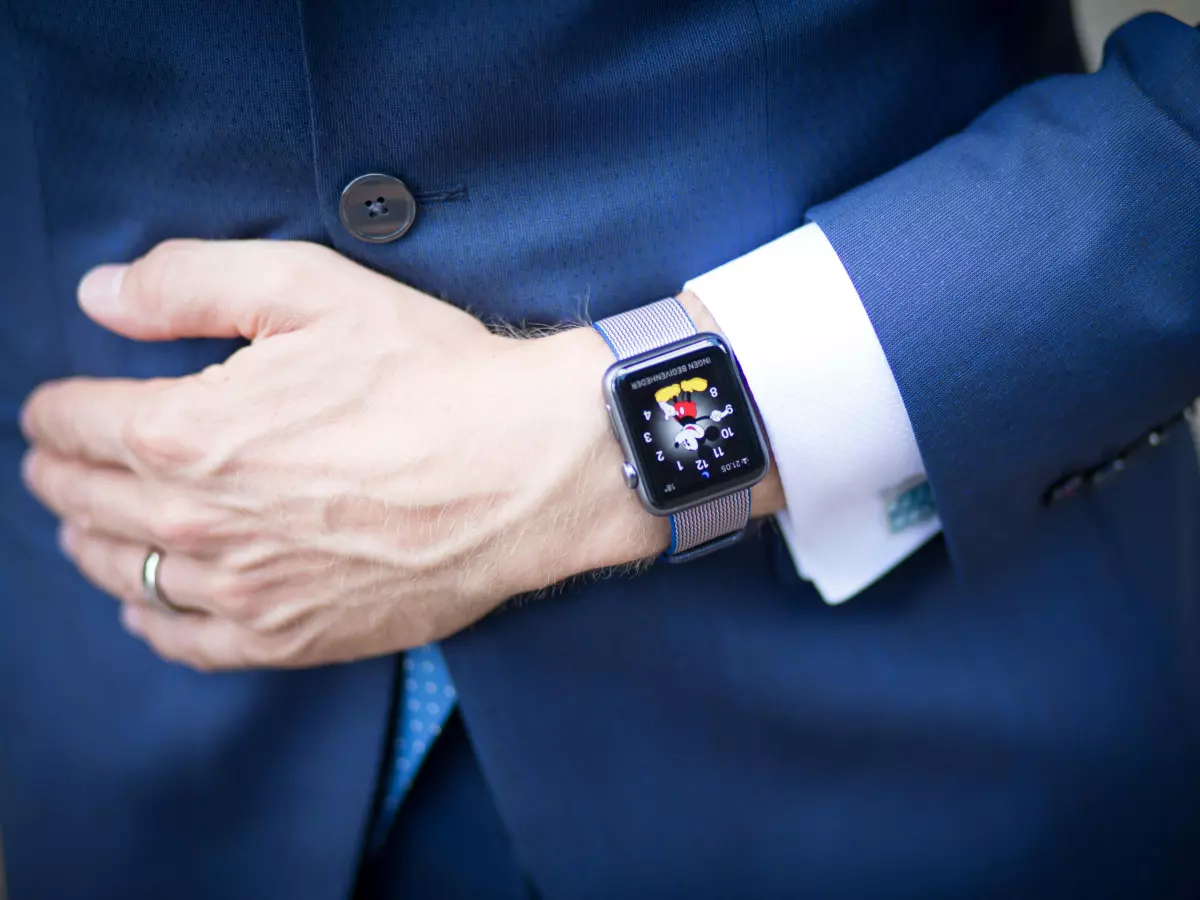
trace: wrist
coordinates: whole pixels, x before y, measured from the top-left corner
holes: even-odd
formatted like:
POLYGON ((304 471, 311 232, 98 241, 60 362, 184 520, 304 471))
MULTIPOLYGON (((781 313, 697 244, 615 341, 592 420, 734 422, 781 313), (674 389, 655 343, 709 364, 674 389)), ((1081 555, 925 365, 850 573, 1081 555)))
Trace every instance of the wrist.
POLYGON ((513 341, 516 371, 514 391, 526 413, 518 427, 531 436, 525 444, 524 491, 531 521, 526 531, 531 538, 529 553, 520 554, 523 564, 510 593, 539 589, 585 571, 631 563, 663 552, 670 542, 670 522, 645 511, 635 493, 626 488, 621 476, 622 452, 611 430, 601 387, 603 375, 614 359, 603 339, 591 327, 578 327, 533 340, 513 341))
MULTIPOLYGON (((621 477, 623 454, 610 426, 601 386, 604 373, 614 361, 606 342, 589 326, 519 343, 518 396, 524 397, 530 419, 520 427, 536 437, 528 442, 530 491, 538 510, 542 543, 539 552, 531 556, 515 592, 536 589, 585 571, 635 562, 662 553, 670 543, 670 520, 649 513, 621 477)), ((769 515, 784 508, 782 488, 773 465, 767 478, 752 488, 752 512, 755 517, 769 515)), ((720 333, 718 325, 698 297, 686 291, 678 298, 699 330, 720 333)))

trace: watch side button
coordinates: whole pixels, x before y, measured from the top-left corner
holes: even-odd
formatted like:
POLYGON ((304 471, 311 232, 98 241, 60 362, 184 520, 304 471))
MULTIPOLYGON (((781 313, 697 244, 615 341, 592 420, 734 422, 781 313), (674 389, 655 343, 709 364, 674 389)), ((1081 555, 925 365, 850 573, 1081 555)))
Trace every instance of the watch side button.
POLYGON ((638 475, 636 470, 630 462, 626 461, 622 465, 622 473, 626 486, 631 489, 636 489, 638 485, 638 475))

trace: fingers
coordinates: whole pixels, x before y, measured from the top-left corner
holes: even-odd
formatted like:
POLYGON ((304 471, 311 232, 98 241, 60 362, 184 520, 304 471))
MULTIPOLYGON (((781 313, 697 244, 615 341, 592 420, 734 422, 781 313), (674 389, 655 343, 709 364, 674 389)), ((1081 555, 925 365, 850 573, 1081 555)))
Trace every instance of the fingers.
POLYGON ((239 586, 238 578, 225 574, 219 565, 184 554, 165 552, 158 565, 156 581, 160 597, 188 615, 159 608, 145 597, 142 580, 143 567, 151 548, 144 544, 126 541, 66 524, 58 532, 61 549, 90 583, 122 603, 121 618, 130 632, 149 642, 162 657, 204 671, 257 667, 288 667, 308 664, 304 651, 310 641, 290 620, 266 621, 256 614, 253 589, 239 586))
POLYGON ((60 530, 60 546, 89 582, 122 603, 121 618, 128 631, 148 642, 161 657, 204 671, 268 667, 274 668, 299 666, 311 664, 303 652, 311 641, 290 626, 267 627, 246 614, 247 609, 212 564, 180 554, 164 553, 158 568, 156 581, 160 596, 187 614, 164 610, 148 601, 143 592, 142 570, 150 548, 68 526, 60 530))
MULTIPOLYGON (((370 296, 388 281, 318 245, 293 242, 255 241, 168 241, 130 265, 98 267, 83 278, 79 290, 81 306, 102 325, 129 337, 144 340, 168 340, 187 337, 244 337, 250 339, 298 328, 338 305, 339 293, 359 279, 370 286, 359 293, 370 296)), ((198 380, 211 385, 219 379, 162 379, 150 381, 75 378, 43 385, 26 401, 21 424, 29 440, 46 444, 59 453, 114 464, 130 464, 130 442, 137 442, 139 413, 155 397, 168 395, 174 406, 181 405, 177 386, 198 380)))
MULTIPOLYGON (((143 592, 142 568, 150 549, 146 544, 124 541, 66 524, 60 531, 60 545, 85 578, 100 590, 127 604, 145 605, 147 601, 143 592)), ((181 554, 165 554, 160 564, 157 580, 160 593, 174 605, 190 611, 213 613, 217 611, 212 599, 216 595, 211 566, 181 554)))
POLYGON ((202 671, 213 671, 252 667, 260 664, 256 656, 248 649, 254 646, 243 627, 229 620, 207 616, 185 616, 173 615, 145 606, 126 605, 121 612, 122 623, 128 631, 149 643, 158 654, 168 660, 181 663, 202 671))
POLYGON ((159 341, 188 337, 242 337, 248 339, 298 329, 337 302, 331 290, 321 290, 321 286, 336 287, 339 282, 367 271, 319 245, 295 242, 174 240, 162 243, 131 265, 104 265, 90 271, 79 285, 79 302, 86 313, 105 327, 136 340, 159 341))
POLYGON ((128 469, 96 465, 36 449, 28 452, 23 463, 23 477, 31 492, 56 516, 85 530, 102 532, 114 538, 144 545, 152 545, 202 558, 209 558, 239 538, 234 517, 206 507, 203 502, 182 490, 157 481, 137 476, 128 469))
POLYGON ((126 465, 130 460, 127 438, 134 418, 140 407, 164 389, 164 382, 120 379, 94 379, 77 378, 42 384, 27 398, 21 413, 21 427, 28 441, 45 446, 63 456, 78 457, 115 465, 126 465))
POLYGON ((26 438, 37 450, 98 465, 116 466, 166 477, 201 473, 209 454, 204 450, 212 433, 201 423, 211 423, 214 415, 222 417, 227 404, 226 385, 209 371, 194 377, 146 381, 77 378, 42 384, 27 398, 21 413, 21 428, 26 438))
POLYGON ((301 630, 266 634, 239 621, 219 616, 176 615, 151 606, 127 604, 121 610, 122 623, 131 633, 149 643, 158 654, 164 658, 203 671, 256 668, 292 668, 313 665, 308 651, 314 641, 301 630))

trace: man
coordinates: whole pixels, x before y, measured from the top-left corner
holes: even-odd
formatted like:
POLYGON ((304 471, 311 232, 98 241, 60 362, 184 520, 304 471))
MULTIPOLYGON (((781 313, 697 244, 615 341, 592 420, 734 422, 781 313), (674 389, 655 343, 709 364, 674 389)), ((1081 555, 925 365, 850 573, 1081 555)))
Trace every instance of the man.
POLYGON ((188 3, 124 12, 98 0, 11 3, 0 17, 5 346, 0 639, 0 805, 13 897, 137 897, 1194 897, 1200 889, 1197 734, 1200 484, 1181 411, 1200 388, 1200 31, 1162 15, 1139 18, 1112 37, 1101 72, 1082 76, 1065 2, 554 4, 188 3), (525 341, 483 324, 558 324, 597 321, 525 341))

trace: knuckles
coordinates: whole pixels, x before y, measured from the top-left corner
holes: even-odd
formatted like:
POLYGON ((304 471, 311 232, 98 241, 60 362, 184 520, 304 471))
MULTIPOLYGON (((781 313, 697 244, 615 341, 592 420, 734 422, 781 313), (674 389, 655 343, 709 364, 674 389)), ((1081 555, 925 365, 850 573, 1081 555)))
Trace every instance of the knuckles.
POLYGON ((230 564, 227 558, 219 565, 219 569, 214 575, 209 590, 209 601, 218 615, 240 624, 248 634, 265 641, 287 632, 290 623, 281 618, 273 608, 273 603, 278 600, 275 581, 262 573, 251 569, 240 569, 230 564))
POLYGON ((167 550, 194 556, 203 555, 217 543, 221 533, 217 516, 213 513, 187 503, 165 504, 148 523, 151 535, 157 546, 167 550))
POLYGON ((152 400, 143 401, 128 417, 122 431, 122 442, 135 461, 152 471, 173 472, 194 466, 204 459, 206 434, 188 423, 184 404, 178 401, 174 392, 169 390, 160 393, 152 400))
POLYGON ((219 614, 226 618, 243 623, 252 621, 258 612, 260 604, 257 589, 245 576, 237 574, 226 574, 216 578, 211 590, 210 601, 219 614))

